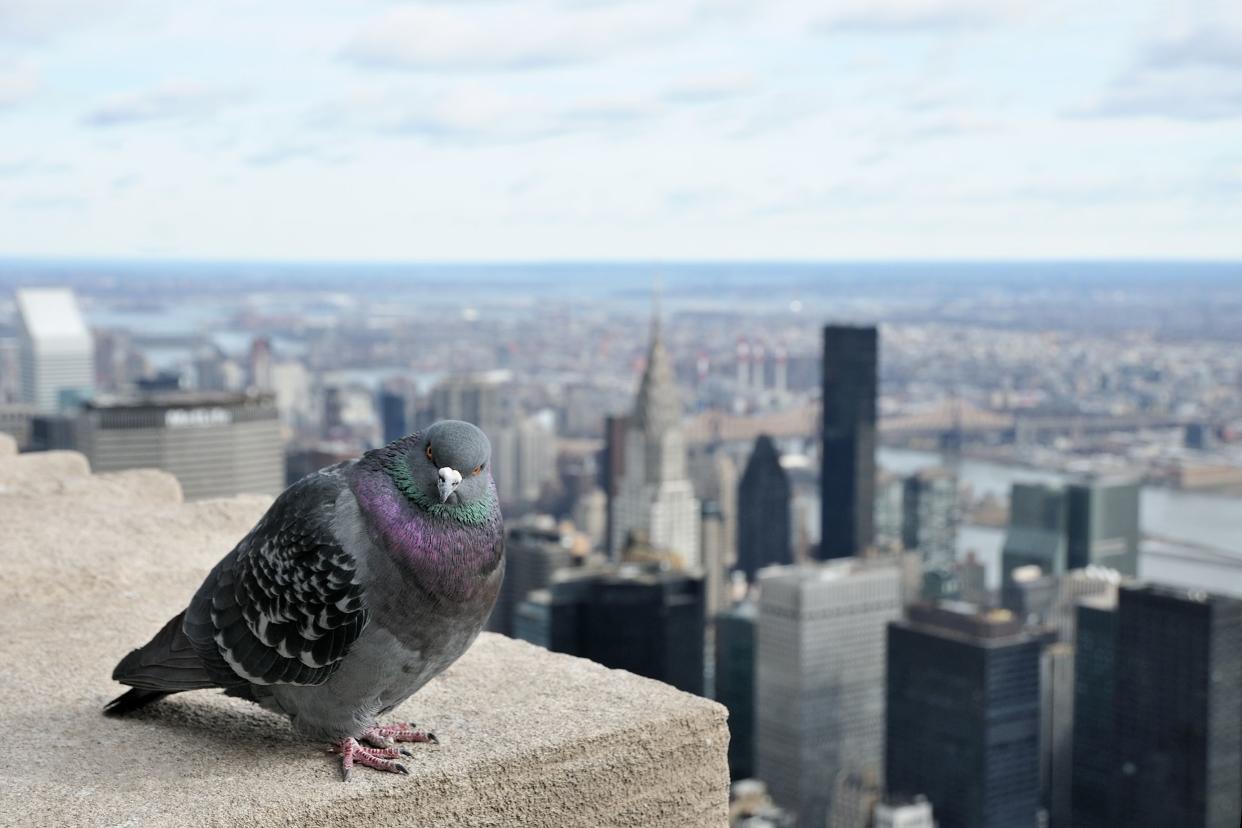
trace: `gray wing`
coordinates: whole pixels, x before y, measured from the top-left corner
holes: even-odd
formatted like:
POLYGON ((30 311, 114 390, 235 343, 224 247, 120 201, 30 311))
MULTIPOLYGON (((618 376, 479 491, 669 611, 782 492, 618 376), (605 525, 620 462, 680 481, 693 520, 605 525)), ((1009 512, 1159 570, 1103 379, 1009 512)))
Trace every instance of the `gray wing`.
POLYGON ((320 685, 335 672, 370 619, 353 557, 340 546, 330 529, 335 501, 346 485, 344 474, 336 467, 304 477, 280 495, 255 528, 216 566, 195 595, 185 615, 183 629, 210 674, 223 687, 251 684, 320 685))

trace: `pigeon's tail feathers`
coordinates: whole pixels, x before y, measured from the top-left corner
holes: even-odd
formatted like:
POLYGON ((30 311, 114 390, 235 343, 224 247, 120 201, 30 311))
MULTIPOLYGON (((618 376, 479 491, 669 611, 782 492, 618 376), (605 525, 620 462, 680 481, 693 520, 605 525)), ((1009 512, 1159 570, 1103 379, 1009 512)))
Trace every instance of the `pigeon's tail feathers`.
POLYGON ((111 701, 105 706, 103 711, 105 716, 123 716, 162 698, 170 694, 165 691, 156 691, 137 688, 131 688, 125 693, 111 701))
MULTIPOLYGON (((113 680, 141 691, 153 692, 160 696, 182 691, 220 686, 211 677, 182 629, 184 611, 173 618, 144 646, 132 651, 119 662, 112 675, 113 680)), ((131 691, 113 703, 120 705, 122 699, 132 696, 131 704, 139 700, 131 691)), ((156 698, 143 698, 136 706, 152 702, 156 698)))

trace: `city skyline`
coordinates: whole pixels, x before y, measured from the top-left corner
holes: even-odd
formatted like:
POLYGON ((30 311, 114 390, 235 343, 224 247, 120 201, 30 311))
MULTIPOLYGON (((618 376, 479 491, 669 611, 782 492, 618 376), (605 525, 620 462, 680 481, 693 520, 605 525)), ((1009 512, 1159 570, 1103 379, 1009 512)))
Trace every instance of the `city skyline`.
POLYGON ((1237 152, 1242 18, 1234 3, 1151 0, 1122 7, 967 0, 893 0, 823 4, 789 0, 753 6, 731 0, 429 3, 223 3, 199 8, 136 0, 118 3, 12 0, 0 12, 0 183, 0 249, 7 255, 212 259, 435 260, 702 259, 1137 257, 1231 259, 1241 256, 1242 156, 1237 152))
POLYGON ((1239 710, 1235 689, 1214 697, 1206 719, 1179 676, 1235 671, 1242 589, 1234 512, 1242 487, 1242 366, 1228 328, 1231 296, 1150 285, 1134 294, 1096 287, 1030 288, 999 277, 978 293, 957 285, 890 287, 852 295, 856 312, 890 321, 838 323, 777 294, 729 309, 728 291, 746 292, 741 281, 720 285, 716 307, 686 305, 667 315, 638 311, 623 285, 594 301, 500 289, 478 306, 461 297, 433 308, 371 287, 250 282, 238 271, 204 291, 166 270, 147 290, 99 276, 53 290, 20 289, 0 307, 0 432, 0 449, 78 450, 96 473, 151 465, 173 474, 185 502, 278 488, 440 419, 467 419, 483 428, 493 448, 488 464, 506 520, 507 576, 487 628, 722 701, 730 710, 729 768, 737 801, 767 791, 737 812, 762 811, 772 828, 800 824, 861 828, 891 805, 912 821, 954 828, 1001 828, 1037 818, 1061 828, 1090 787, 1107 813, 1122 813, 1134 773, 1172 795, 1159 806, 1213 828, 1237 802, 1239 710), (1175 632, 1127 611, 1140 582, 1156 584, 1168 605, 1191 608, 1175 632), (1166 769, 1170 755, 1224 768, 1206 783, 1212 805, 1166 769), (1111 736, 1082 719, 1106 708, 1129 736, 1098 763, 1091 742, 1111 736), (1078 603, 1118 600, 1116 636, 1078 603), (1116 336, 1099 329, 1100 309, 1123 307, 1116 336), (1210 602, 1221 623, 1194 620, 1210 602), (451 336, 422 321, 454 320, 451 336), (1074 747, 1076 703, 1085 744, 1074 747), (48 357, 72 356, 73 373, 48 357), (1201 735, 1182 744, 1187 722, 1201 735), (55 400, 55 414, 29 403, 55 400), (1123 691, 1137 710, 1112 702, 1123 691))

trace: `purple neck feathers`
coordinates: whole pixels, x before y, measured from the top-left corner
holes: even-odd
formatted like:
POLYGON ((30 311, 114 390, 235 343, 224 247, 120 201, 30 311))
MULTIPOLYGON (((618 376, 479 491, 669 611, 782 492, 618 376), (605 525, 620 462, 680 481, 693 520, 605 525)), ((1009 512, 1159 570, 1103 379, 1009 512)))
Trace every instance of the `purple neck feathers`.
POLYGON ((503 525, 499 510, 493 508, 491 518, 478 525, 468 525, 448 517, 429 515, 402 494, 386 474, 380 473, 364 473, 354 478, 351 485, 360 508, 376 538, 391 557, 414 577, 419 586, 431 594, 455 602, 466 602, 478 596, 499 563, 503 550, 503 525))

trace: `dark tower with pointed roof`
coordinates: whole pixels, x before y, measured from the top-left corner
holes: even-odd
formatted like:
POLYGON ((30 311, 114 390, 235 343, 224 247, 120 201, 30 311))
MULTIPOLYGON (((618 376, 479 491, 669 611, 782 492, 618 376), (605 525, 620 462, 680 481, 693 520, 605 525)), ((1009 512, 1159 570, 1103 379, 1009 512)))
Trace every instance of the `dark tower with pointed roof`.
POLYGON ((748 581, 754 581, 757 571, 766 566, 792 563, 790 505, 791 487, 775 445, 770 436, 763 434, 758 437, 738 487, 738 542, 737 569, 745 574, 748 581))

